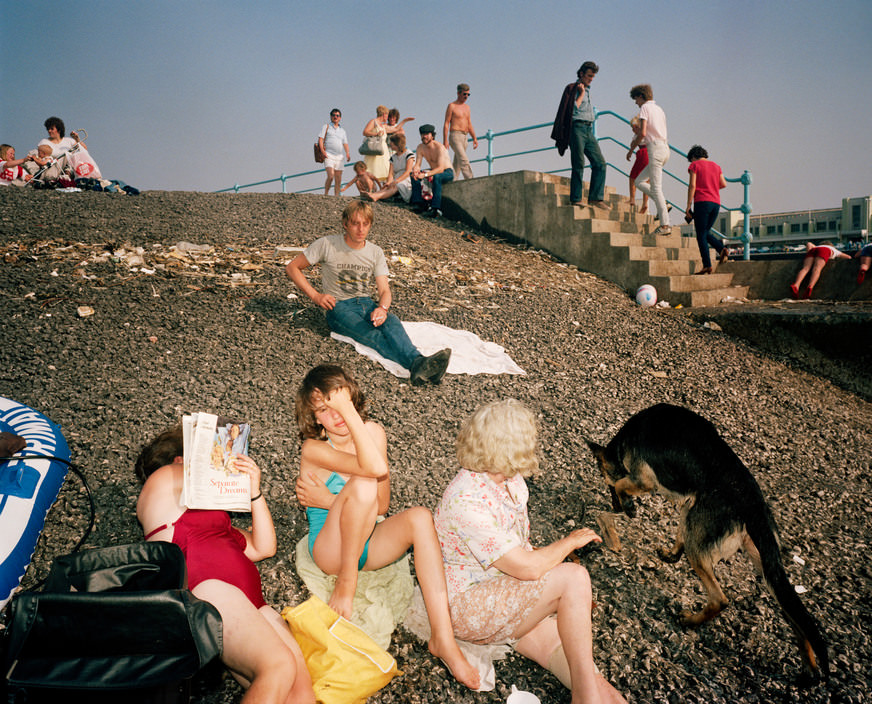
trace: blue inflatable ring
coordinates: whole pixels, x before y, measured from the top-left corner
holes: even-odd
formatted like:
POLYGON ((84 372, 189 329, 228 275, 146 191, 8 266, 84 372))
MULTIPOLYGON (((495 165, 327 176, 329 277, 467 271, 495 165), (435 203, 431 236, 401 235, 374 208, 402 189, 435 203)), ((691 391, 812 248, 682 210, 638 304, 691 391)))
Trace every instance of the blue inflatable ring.
POLYGON ((8 602, 24 575, 32 557, 47 514, 56 499, 67 474, 70 451, 59 427, 37 411, 9 399, 0 397, 0 430, 18 435, 27 441, 27 447, 15 455, 25 457, 0 463, 0 609, 8 602), (47 459, 33 458, 34 454, 47 459))

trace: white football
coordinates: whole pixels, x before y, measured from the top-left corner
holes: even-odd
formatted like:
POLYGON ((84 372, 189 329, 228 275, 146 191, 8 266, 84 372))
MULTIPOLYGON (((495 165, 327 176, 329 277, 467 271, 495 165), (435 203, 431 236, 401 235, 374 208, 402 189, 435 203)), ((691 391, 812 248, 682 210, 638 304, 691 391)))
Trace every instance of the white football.
POLYGON ((643 307, 649 307, 654 306, 657 302, 657 293, 655 288, 649 284, 644 284, 637 289, 635 299, 638 304, 643 307))

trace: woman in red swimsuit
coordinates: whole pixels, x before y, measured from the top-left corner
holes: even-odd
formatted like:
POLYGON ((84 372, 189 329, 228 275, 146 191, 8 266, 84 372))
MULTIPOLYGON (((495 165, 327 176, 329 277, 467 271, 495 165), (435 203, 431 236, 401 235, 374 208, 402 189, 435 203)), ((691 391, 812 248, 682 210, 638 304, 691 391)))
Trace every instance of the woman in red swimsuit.
POLYGON ((851 258, 850 256, 838 250, 828 242, 818 245, 812 242, 806 242, 806 252, 801 269, 798 273, 794 282, 790 286, 792 297, 797 300, 800 296, 800 287, 805 276, 809 275, 807 288, 802 298, 810 299, 814 288, 826 263, 833 258, 851 258))
POLYGON ((242 701, 251 704, 262 702, 290 704, 313 704, 315 700, 311 680, 299 647, 279 614, 264 602, 259 573, 253 562, 275 555, 277 544, 273 521, 260 488, 260 470, 254 461, 243 455, 234 456, 235 469, 250 475, 252 497, 252 529, 247 531, 231 527, 229 515, 225 511, 185 509, 181 502, 183 479, 181 426, 161 434, 142 449, 136 464, 136 474, 144 483, 137 505, 137 515, 148 540, 162 540, 177 543, 185 554, 190 587, 195 596, 211 603, 218 609, 223 621, 223 661, 238 682, 247 690, 242 701))

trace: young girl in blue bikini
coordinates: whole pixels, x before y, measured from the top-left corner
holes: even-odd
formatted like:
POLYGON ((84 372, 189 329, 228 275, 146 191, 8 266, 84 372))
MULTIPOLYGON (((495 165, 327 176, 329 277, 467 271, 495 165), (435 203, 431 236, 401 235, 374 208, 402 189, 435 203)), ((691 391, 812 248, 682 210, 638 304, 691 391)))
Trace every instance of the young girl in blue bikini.
POLYGON ((389 565, 413 548, 416 573, 422 592, 432 632, 428 647, 431 653, 443 661, 458 681, 472 689, 479 688, 479 673, 464 657, 456 643, 450 618, 441 551, 430 511, 423 507, 413 507, 376 523, 377 516, 387 514, 390 498, 390 482, 385 431, 380 424, 366 419, 364 396, 354 379, 339 366, 322 364, 308 372, 296 396, 296 415, 302 444, 300 474, 296 486, 297 498, 306 509, 310 527, 309 547, 314 561, 323 572, 338 576, 328 604, 343 617, 350 618, 359 570, 374 570, 389 565))

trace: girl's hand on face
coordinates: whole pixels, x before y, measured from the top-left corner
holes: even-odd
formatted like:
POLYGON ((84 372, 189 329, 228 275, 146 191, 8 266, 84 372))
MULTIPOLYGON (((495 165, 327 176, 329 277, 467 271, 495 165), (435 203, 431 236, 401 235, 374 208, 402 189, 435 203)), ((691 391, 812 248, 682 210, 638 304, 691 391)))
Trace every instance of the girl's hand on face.
POLYGON ((232 457, 232 467, 234 471, 246 474, 250 477, 251 495, 255 496, 261 491, 260 487, 261 471, 257 464, 249 457, 245 455, 235 454, 232 457))
POLYGON ((350 391, 348 387, 341 387, 331 391, 324 399, 324 403, 329 409, 337 411, 344 417, 344 412, 351 408, 353 410, 354 406, 350 395, 350 391))

